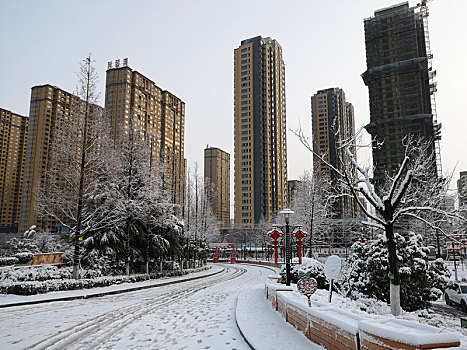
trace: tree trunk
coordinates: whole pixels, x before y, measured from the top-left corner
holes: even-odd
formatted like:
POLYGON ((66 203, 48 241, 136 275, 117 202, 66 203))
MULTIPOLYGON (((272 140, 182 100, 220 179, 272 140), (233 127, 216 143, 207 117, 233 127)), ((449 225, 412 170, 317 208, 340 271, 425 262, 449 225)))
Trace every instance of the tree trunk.
POLYGON ((399 272, 397 254, 397 250, 396 243, 394 239, 394 229, 393 224, 389 224, 385 226, 387 242, 388 253, 389 261, 389 268, 390 290, 390 300, 391 312, 394 316, 398 316, 401 312, 400 301, 400 276, 399 272))
POLYGON ((82 225, 83 200, 84 194, 84 183, 86 175, 86 162, 88 138, 89 98, 91 79, 91 57, 89 56, 86 60, 86 91, 85 106, 84 125, 81 148, 81 156, 79 181, 78 198, 77 215, 76 230, 74 242, 73 271, 73 279, 80 279, 80 242, 82 235, 81 229, 82 225))
POLYGON ((129 219, 127 219, 126 229, 125 244, 125 273, 126 275, 130 275, 130 240, 129 223, 129 219))

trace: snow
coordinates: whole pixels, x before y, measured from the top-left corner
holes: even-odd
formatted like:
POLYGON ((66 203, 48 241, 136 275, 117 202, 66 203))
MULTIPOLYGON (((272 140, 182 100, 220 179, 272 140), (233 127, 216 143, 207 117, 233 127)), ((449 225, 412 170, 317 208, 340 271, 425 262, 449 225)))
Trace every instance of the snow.
POLYGON ((190 274, 178 277, 164 278, 133 283, 125 283, 104 287, 76 290, 52 292, 43 294, 29 295, 25 296, 21 295, 7 294, 0 294, 0 308, 10 304, 22 304, 26 305, 35 302, 48 300, 65 299, 75 299, 79 298, 84 299, 102 295, 102 294, 111 293, 123 292, 129 289, 143 288, 153 286, 155 287, 167 284, 167 282, 174 282, 186 280, 188 278, 194 278, 212 274, 218 272, 222 271, 222 267, 213 265, 210 270, 190 274))
POLYGON ((281 315, 271 307, 271 304, 265 298, 263 288, 256 288, 246 290, 239 295, 237 304, 236 313, 237 323, 248 343, 256 350, 282 349, 295 350, 307 349, 312 350, 324 349, 324 348, 309 341, 304 334, 298 331, 291 325, 285 322, 281 315))
POLYGON ((337 256, 336 255, 332 255, 327 258, 325 263, 324 266, 325 273, 327 278, 331 280, 338 276, 340 274, 342 267, 342 263, 341 259, 337 256))
POLYGON ((449 332, 445 330, 409 321, 386 317, 379 321, 374 320, 368 321, 363 321, 359 322, 359 328, 364 331, 371 334, 395 341, 413 345, 443 343, 449 343, 459 341, 459 335, 453 332, 449 332))
MULTIPOLYGON (((399 340, 417 342, 419 337, 424 340, 437 341, 455 337, 461 340, 463 349, 467 349, 467 336, 462 335, 458 318, 435 314, 431 319, 426 317, 426 312, 405 313, 396 318, 391 315, 387 304, 370 299, 351 300, 334 294, 332 303, 328 302, 328 290, 319 290, 311 296, 312 308, 308 308, 308 299, 297 291, 296 287, 271 282, 271 277, 278 273, 277 269, 237 264, 213 264, 211 270, 174 278, 119 285, 88 290, 78 290, 29 296, 0 295, 0 306, 11 303, 54 299, 62 297, 79 297, 106 292, 121 291, 130 287, 155 285, 213 273, 225 269, 222 273, 211 277, 121 294, 88 299, 4 308, 0 313, 0 349, 16 349, 53 344, 55 348, 85 348, 144 349, 148 348, 167 349, 227 349, 248 350, 249 346, 243 338, 256 349, 323 349, 309 341, 301 333, 285 322, 284 318, 272 308, 270 301, 265 299, 264 290, 265 282, 270 289, 288 289, 293 291, 277 292, 289 303, 297 308, 309 310, 311 314, 354 334, 359 328, 399 340), (419 322, 434 322, 438 328, 433 327, 419 322), (222 280, 227 276, 236 276, 233 280, 222 280)), ((309 265, 317 263, 310 258, 309 265)))
MULTIPOLYGON (((277 274, 279 269, 235 264, 213 264, 211 271, 197 273, 204 274, 225 269, 221 274, 206 278, 127 293, 72 301, 4 308, 0 313, 0 349, 19 349, 31 347, 41 348, 51 344, 52 348, 79 349, 102 348, 127 349, 227 349, 246 350, 250 349, 239 330, 238 323, 246 339, 258 349, 322 349, 309 341, 298 331, 286 323, 265 298, 264 285, 272 274, 277 274), (226 276, 235 276, 234 280, 223 280, 226 276), (288 346, 275 347, 283 342, 288 346)), ((0 304, 29 300, 52 299, 57 297, 82 295, 130 287, 123 285, 87 290, 51 293, 27 297, 21 296, 2 296, 0 304)), ((194 274, 161 281, 153 281, 154 284, 190 278, 194 274)), ((148 285, 150 281, 129 285, 148 285)))
POLYGON ((433 319, 425 318, 427 312, 404 312, 401 316, 395 317, 391 315, 389 305, 372 299, 351 300, 334 293, 332 303, 328 302, 329 295, 328 291, 319 289, 311 297, 311 307, 308 307, 308 299, 299 293, 295 285, 292 285, 294 292, 277 292, 288 304, 306 311, 328 323, 333 324, 353 334, 360 328, 367 330, 374 325, 371 331, 375 331, 374 335, 380 335, 398 341, 405 341, 412 338, 411 344, 422 339, 432 343, 439 340, 446 341, 461 340, 461 349, 467 349, 467 336, 463 335, 460 326, 459 318, 451 318, 445 315, 435 314, 433 319), (437 328, 421 322, 434 322, 437 328))

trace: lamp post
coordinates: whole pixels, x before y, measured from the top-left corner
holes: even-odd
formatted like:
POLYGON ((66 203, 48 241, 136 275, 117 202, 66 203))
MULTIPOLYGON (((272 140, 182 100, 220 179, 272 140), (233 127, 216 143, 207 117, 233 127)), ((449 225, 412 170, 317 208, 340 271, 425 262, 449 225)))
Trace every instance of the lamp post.
POLYGON ((290 232, 289 225, 290 215, 294 213, 293 211, 288 208, 286 208, 279 213, 284 216, 286 227, 285 234, 286 238, 285 243, 285 250, 286 272, 286 286, 290 286, 291 277, 290 268, 291 253, 290 240, 290 232))

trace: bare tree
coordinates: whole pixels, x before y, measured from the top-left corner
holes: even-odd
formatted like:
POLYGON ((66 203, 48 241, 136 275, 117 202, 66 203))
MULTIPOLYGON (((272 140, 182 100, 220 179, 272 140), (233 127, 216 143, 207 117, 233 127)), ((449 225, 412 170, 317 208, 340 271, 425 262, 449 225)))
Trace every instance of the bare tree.
MULTIPOLYGON (((391 313, 398 316, 401 312, 400 305, 400 275, 397 254, 397 248, 394 236, 395 225, 403 218, 415 218, 433 227, 437 224, 428 221, 424 213, 430 212, 438 214, 448 218, 461 218, 452 212, 447 212, 430 205, 429 195, 424 201, 419 198, 422 192, 440 195, 443 191, 444 182, 433 176, 432 168, 417 165, 424 163, 423 159, 432 159, 431 155, 424 154, 424 147, 418 147, 409 141, 406 145, 406 155, 397 173, 392 177, 388 177, 387 185, 382 188, 377 192, 372 182, 370 168, 358 164, 352 151, 357 139, 346 140, 339 146, 345 153, 350 161, 350 166, 342 166, 340 170, 333 166, 322 157, 314 152, 302 130, 297 130, 296 134, 307 149, 336 172, 339 182, 343 184, 358 205, 365 216, 371 220, 364 223, 374 227, 384 230, 387 242, 389 267, 391 313), (362 202, 359 195, 362 195, 375 211, 375 213, 368 210, 362 202)), ((431 199, 432 203, 436 204, 437 199, 431 199)), ((342 165, 344 160, 339 159, 342 165)))
POLYGON ((316 166, 315 167, 313 173, 305 172, 301 178, 298 186, 296 195, 291 205, 294 212, 294 219, 296 223, 303 225, 304 230, 308 233, 309 251, 307 256, 312 257, 312 250, 313 242, 319 241, 323 241, 324 231, 327 231, 326 226, 327 219, 329 215, 331 194, 330 192, 331 184, 330 179, 324 175, 321 177, 316 166))
POLYGON ((98 78, 90 54, 82 63, 78 74, 79 82, 78 97, 73 98, 70 117, 66 116, 57 121, 55 128, 56 132, 52 137, 51 153, 45 179, 38 191, 36 210, 41 217, 54 220, 71 230, 74 243, 73 268, 73 278, 79 278, 80 256, 80 244, 83 234, 87 228, 83 227, 84 218, 83 214, 85 194, 89 192, 93 182, 95 170, 99 168, 99 162, 103 159, 100 153, 106 142, 102 142, 106 134, 104 123, 103 110, 96 105, 99 97, 97 90, 97 82, 98 78))

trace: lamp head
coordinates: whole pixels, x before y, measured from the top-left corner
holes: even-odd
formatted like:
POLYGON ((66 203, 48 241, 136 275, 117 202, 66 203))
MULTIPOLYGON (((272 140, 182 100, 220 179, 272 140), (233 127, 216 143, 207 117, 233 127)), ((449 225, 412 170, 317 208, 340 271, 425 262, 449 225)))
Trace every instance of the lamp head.
POLYGON ((284 215, 285 222, 288 224, 289 224, 290 215, 294 213, 291 209, 287 208, 283 209, 280 213, 282 215, 284 215))

